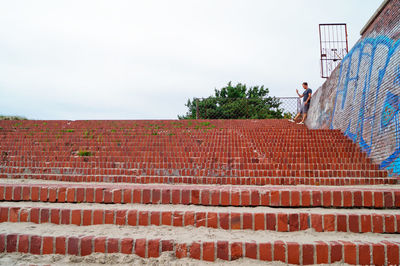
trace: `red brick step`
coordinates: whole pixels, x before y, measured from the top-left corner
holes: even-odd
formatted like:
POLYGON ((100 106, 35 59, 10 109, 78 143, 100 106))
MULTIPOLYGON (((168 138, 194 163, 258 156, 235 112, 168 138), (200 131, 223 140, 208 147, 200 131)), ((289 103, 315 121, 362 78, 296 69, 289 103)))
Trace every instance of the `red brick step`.
POLYGON ((57 183, 4 183, 0 184, 0 200, 13 201, 71 202, 120 203, 163 204, 189 204, 215 206, 269 206, 292 207, 320 207, 353 208, 365 207, 370 208, 400 208, 400 187, 396 186, 390 187, 356 187, 302 186, 291 187, 283 186, 235 186, 213 185, 173 185, 151 184, 136 185, 132 184, 111 184, 57 183))
MULTIPOLYGON (((247 258, 303 265, 321 263, 345 263, 353 265, 366 264, 384 264, 395 265, 399 264, 399 245, 398 238, 378 235, 365 238, 358 234, 359 238, 346 233, 353 241, 341 240, 342 235, 321 233, 308 237, 304 234, 293 236, 286 233, 275 233, 266 237, 259 237, 260 233, 256 231, 258 240, 239 240, 241 233, 236 237, 232 237, 232 233, 228 232, 226 234, 213 230, 208 233, 211 237, 204 237, 204 229, 188 231, 184 228, 178 230, 174 229, 172 234, 165 235, 166 229, 156 228, 137 227, 134 231, 130 228, 121 227, 111 236, 103 233, 110 229, 104 226, 91 227, 92 233, 83 233, 76 227, 58 225, 60 231, 54 232, 53 228, 48 225, 37 225, 33 228, 30 223, 20 226, 3 224, 0 234, 0 251, 9 253, 18 252, 40 255, 45 254, 54 254, 82 256, 87 256, 94 252, 110 254, 114 253, 133 254, 146 258, 160 256, 162 252, 173 252, 177 258, 189 257, 194 259, 207 261, 224 260, 235 260, 241 258, 247 258), (188 240, 179 240, 179 236, 188 234, 188 240)), ((245 231, 248 236, 249 231, 245 231)))
POLYGON ((35 203, 5 202, 0 204, 0 223, 9 222, 27 222, 38 223, 71 224, 82 226, 101 224, 128 225, 133 226, 191 226, 200 227, 202 226, 227 230, 264 230, 284 232, 291 232, 312 229, 318 232, 333 232, 372 233, 400 233, 400 211, 376 210, 372 213, 368 210, 357 209, 347 210, 337 210, 327 209, 323 210, 303 209, 252 208, 238 207, 234 208, 220 207, 208 208, 210 207, 176 205, 172 211, 170 205, 150 205, 128 204, 124 205, 88 204, 70 205, 55 203, 35 203))

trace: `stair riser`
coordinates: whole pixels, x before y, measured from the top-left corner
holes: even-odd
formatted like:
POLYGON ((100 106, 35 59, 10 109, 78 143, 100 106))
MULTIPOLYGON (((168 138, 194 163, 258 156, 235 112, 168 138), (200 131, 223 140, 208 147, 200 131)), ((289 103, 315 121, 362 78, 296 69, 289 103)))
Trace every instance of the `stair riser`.
POLYGON ((313 178, 276 177, 256 177, 252 178, 244 177, 190 177, 171 177, 149 176, 143 177, 121 176, 109 176, 105 177, 99 176, 88 176, 44 175, 6 175, 0 174, 0 178, 9 179, 33 179, 48 180, 72 182, 97 182, 120 183, 147 184, 155 183, 162 184, 205 184, 228 185, 329 185, 333 186, 354 185, 370 185, 393 184, 397 184, 400 180, 393 178, 366 178, 331 178, 327 177, 321 178, 313 178))
POLYGON ((166 187, 158 189, 152 188, 146 188, 146 185, 142 185, 127 187, 119 187, 115 186, 107 188, 90 185, 77 186, 60 184, 46 185, 2 185, 0 187, 0 200, 13 201, 71 202, 120 203, 163 204, 181 204, 186 205, 190 204, 212 206, 259 206, 294 207, 322 207, 349 208, 353 207, 382 208, 400 208, 400 190, 392 189, 385 189, 385 191, 366 189, 357 190, 352 188, 346 189, 340 187, 336 189, 332 188, 316 190, 308 190, 304 188, 300 190, 282 190, 265 187, 258 187, 245 189, 213 188, 215 189, 203 188, 198 185, 182 188, 166 187))
POLYGON ((245 257, 265 261, 272 261, 303 265, 340 262, 355 265, 359 264, 394 265, 399 264, 399 251, 400 243, 385 241, 374 243, 340 241, 307 243, 287 242, 280 241, 259 243, 247 242, 233 242, 223 241, 182 243, 172 240, 148 239, 116 238, 112 238, 89 236, 79 237, 57 236, 42 236, 23 234, 0 234, 0 252, 10 253, 15 252, 28 253, 37 255, 48 254, 55 254, 83 256, 89 255, 95 252, 110 254, 114 253, 135 254, 144 258, 159 257, 162 252, 173 252, 178 259, 187 257, 207 261, 214 261, 218 259, 230 261, 245 257))
POLYGON ((313 229, 317 232, 341 232, 364 233, 400 233, 400 215, 384 214, 326 214, 296 213, 256 213, 212 212, 174 211, 147 211, 131 209, 108 210, 98 209, 73 209, 39 208, 0 207, 0 223, 5 222, 30 222, 35 223, 72 224, 80 226, 84 226, 104 224, 139 226, 161 225, 172 226, 193 226, 198 227, 203 226, 213 228, 228 230, 265 230, 283 232, 292 232, 313 229))
MULTIPOLYGON (((212 177, 231 177, 229 178, 242 177, 298 177, 330 177, 334 178, 347 177, 354 177, 366 178, 370 177, 381 178, 387 177, 387 173, 385 171, 373 170, 347 170, 349 169, 340 170, 322 169, 314 170, 310 167, 298 167, 303 169, 288 169, 289 167, 281 165, 283 167, 278 167, 267 170, 234 170, 213 168, 209 169, 205 168, 201 169, 167 169, 163 168, 157 169, 152 168, 136 169, 129 171, 125 171, 121 169, 105 169, 104 171, 93 169, 85 169, 79 172, 79 167, 72 176, 87 175, 94 175, 100 178, 105 175, 128 176, 132 178, 144 176, 155 176, 166 177, 170 176, 179 177, 189 177, 193 178, 212 177)), ((2 171, 2 175, 13 174, 21 176, 26 175, 54 174, 55 175, 71 176, 71 174, 67 173, 62 174, 62 172, 55 169, 36 169, 33 171, 20 168, 7 168, 2 171)), ((105 179, 112 177, 110 176, 106 176, 105 179)))
POLYGON ((0 168, 0 172, 7 173, 36 173, 36 174, 53 172, 64 173, 68 174, 73 171, 83 174, 99 174, 112 173, 126 175, 136 175, 141 172, 155 171, 153 172, 162 171, 170 172, 173 171, 180 173, 181 172, 211 171, 209 167, 212 167, 212 171, 242 171, 279 170, 309 171, 317 169, 321 171, 332 170, 341 171, 339 170, 356 171, 366 170, 369 171, 379 171, 379 166, 370 164, 324 164, 302 163, 285 164, 281 163, 253 164, 238 164, 234 163, 230 164, 214 163, 210 166, 211 163, 168 163, 150 162, 148 163, 139 164, 135 167, 126 169, 122 168, 85 168, 79 167, 71 168, 51 167, 49 164, 44 167, 30 167, 26 166, 18 167, 13 167, 9 166, 5 168, 0 168))

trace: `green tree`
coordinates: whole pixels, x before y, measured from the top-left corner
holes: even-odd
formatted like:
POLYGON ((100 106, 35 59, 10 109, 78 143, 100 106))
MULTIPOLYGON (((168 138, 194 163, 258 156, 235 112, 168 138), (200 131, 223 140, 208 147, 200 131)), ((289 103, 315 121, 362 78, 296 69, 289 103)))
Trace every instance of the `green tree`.
POLYGON ((27 118, 20 116, 10 116, 0 115, 0 120, 27 120, 27 118))
POLYGON ((178 116, 179 119, 253 119, 262 119, 283 118, 283 110, 279 108, 281 103, 278 98, 268 96, 269 90, 263 86, 248 87, 244 84, 239 83, 234 87, 230 81, 225 88, 224 87, 219 90, 215 89, 215 94, 209 97, 200 99, 194 98, 185 104, 188 108, 186 115, 178 116))

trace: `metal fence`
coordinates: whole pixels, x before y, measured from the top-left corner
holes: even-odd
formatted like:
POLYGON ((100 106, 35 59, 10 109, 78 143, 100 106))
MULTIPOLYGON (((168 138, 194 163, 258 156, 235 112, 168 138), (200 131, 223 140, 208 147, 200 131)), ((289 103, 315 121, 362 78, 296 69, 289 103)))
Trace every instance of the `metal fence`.
POLYGON ((275 97, 279 99, 281 103, 280 108, 282 108, 283 109, 285 113, 289 113, 293 116, 294 116, 300 111, 301 105, 301 98, 297 97, 275 97))
POLYGON ((189 110, 186 115, 180 117, 178 118, 201 119, 257 119, 280 118, 291 118, 299 111, 301 103, 301 99, 297 97, 280 97, 258 98, 225 98, 210 97, 206 98, 196 98, 186 104, 189 110))

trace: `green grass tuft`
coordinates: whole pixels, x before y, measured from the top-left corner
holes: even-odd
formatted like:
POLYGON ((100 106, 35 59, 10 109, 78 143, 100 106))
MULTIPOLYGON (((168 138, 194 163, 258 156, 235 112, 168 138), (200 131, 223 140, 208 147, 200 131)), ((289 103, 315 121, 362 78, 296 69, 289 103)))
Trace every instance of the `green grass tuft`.
POLYGON ((92 156, 92 153, 89 151, 85 150, 81 150, 78 152, 78 156, 84 156, 85 157, 92 156))

